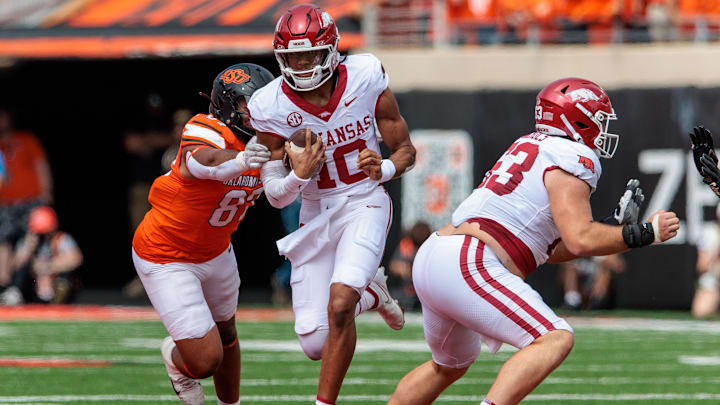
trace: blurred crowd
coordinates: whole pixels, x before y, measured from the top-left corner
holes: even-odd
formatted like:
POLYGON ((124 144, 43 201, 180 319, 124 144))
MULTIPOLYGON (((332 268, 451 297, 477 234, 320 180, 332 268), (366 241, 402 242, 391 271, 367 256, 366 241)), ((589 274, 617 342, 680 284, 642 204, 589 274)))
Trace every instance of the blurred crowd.
POLYGON ((681 40, 695 40, 704 41, 720 39, 720 0, 446 0, 446 15, 449 27, 450 42, 457 44, 488 44, 532 42, 537 43, 590 43, 639 42, 681 40))
POLYGON ((83 263, 83 256, 77 244, 71 235, 60 230, 57 214, 51 206, 53 200, 52 177, 43 146, 33 133, 14 129, 11 114, 0 108, 0 305, 18 305, 27 302, 58 303, 70 302, 80 283, 73 272, 83 263))

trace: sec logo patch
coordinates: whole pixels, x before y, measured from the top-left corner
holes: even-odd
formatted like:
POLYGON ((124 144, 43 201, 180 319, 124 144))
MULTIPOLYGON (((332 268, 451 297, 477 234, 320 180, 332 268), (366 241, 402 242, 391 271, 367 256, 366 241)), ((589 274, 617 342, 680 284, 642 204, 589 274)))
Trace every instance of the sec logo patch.
POLYGON ((296 112, 291 112, 287 117, 287 122, 289 126, 293 127, 297 127, 302 124, 303 120, 302 116, 300 113, 296 112))

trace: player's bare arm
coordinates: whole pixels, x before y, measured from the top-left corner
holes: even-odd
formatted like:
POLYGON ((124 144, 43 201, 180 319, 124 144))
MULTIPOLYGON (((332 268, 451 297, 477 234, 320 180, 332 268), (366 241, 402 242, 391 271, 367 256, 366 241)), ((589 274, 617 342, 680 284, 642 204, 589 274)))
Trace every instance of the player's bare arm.
POLYGON ((675 213, 661 210, 651 215, 647 224, 640 224, 613 226, 593 221, 589 200, 591 188, 584 181, 562 170, 558 169, 547 172, 545 182, 550 202, 550 209, 562 239, 549 261, 554 263, 582 256, 601 256, 622 252, 628 249, 666 241, 676 236, 679 228, 679 220, 675 213))
MULTIPOLYGON (((614 225, 637 224, 639 220, 639 213, 645 198, 639 180, 632 178, 627 183, 624 192, 620 198, 617 205, 611 214, 599 222, 609 225, 614 225)), ((576 256, 569 252, 565 244, 560 243, 554 250, 548 261, 551 263, 558 263, 574 259, 576 256)))
POLYGON ((256 136, 258 143, 266 146, 269 150, 271 154, 270 157, 270 161, 277 160, 282 160, 284 153, 284 140, 281 138, 272 134, 263 132, 257 132, 256 136))
POLYGON ((388 180, 402 175, 415 161, 415 149, 410 140, 408 126, 401 114, 396 100, 391 90, 388 88, 383 91, 379 98, 376 110, 376 121, 383 140, 391 151, 390 157, 384 162, 382 158, 377 152, 367 149, 361 151, 358 157, 358 168, 364 171, 370 177, 375 180, 388 180))
POLYGON ((720 198, 720 170, 718 167, 718 158, 715 151, 713 139, 710 131, 702 126, 696 126, 689 134, 691 141, 691 148, 695 165, 698 171, 703 178, 704 183, 709 185, 713 192, 720 198))
POLYGON ((244 151, 227 150, 204 146, 191 145, 183 148, 181 156, 180 172, 183 177, 225 181, 236 177, 248 170, 257 169, 270 158, 270 151, 263 145, 257 143, 253 137, 247 144, 244 151))

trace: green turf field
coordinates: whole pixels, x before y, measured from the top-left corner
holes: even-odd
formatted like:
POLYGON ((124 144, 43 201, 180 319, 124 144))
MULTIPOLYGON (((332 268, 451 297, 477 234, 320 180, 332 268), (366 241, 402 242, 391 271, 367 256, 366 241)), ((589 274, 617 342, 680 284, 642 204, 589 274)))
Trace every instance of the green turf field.
MULTIPOLYGON (((659 319, 655 318, 571 319, 576 329, 576 345, 569 357, 524 403, 583 404, 617 403, 622 404, 653 404, 720 403, 720 322, 697 322, 675 316, 659 319)), ((160 322, 46 322, 19 321, 0 323, 0 359, 49 359, 111 361, 109 368, 34 368, 0 367, 0 404, 147 404, 176 402, 159 355, 159 344, 165 333, 160 322)), ((290 322, 239 323, 238 328, 243 355, 243 384, 241 390, 243 404, 309 404, 314 402, 319 363, 308 360, 300 351, 290 322)), ((412 317, 404 330, 397 332, 391 330, 375 318, 362 316, 358 325, 358 348, 341 393, 340 403, 379 404, 386 402, 400 378, 415 366, 429 359, 418 317, 412 317)), ((445 404, 477 404, 489 387, 500 366, 512 353, 506 345, 496 356, 483 354, 465 377, 444 393, 437 402, 445 404)), ((215 402, 211 379, 204 383, 209 405, 215 402)))

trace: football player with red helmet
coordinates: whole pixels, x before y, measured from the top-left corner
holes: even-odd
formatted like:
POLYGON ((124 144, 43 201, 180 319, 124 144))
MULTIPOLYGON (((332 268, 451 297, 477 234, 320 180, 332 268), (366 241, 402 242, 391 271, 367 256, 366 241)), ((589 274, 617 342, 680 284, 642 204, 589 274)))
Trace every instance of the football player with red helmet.
POLYGON ((279 251, 292 262, 291 282, 296 331, 302 348, 309 358, 322 361, 317 404, 334 404, 354 352, 356 335, 354 318, 359 313, 368 309, 377 311, 392 329, 401 329, 404 323, 403 311, 388 292, 383 271, 379 268, 392 215, 392 202, 381 184, 403 174, 414 162, 415 150, 409 138, 408 127, 400 113, 395 97, 388 87, 388 75, 375 55, 363 54, 341 57, 338 51, 339 36, 337 27, 329 13, 314 5, 302 4, 293 7, 279 19, 275 28, 273 46, 282 76, 254 94, 248 105, 252 125, 258 132, 258 141, 271 149, 271 160, 263 165, 261 173, 266 195, 272 206, 280 208, 292 203, 302 192, 301 228, 277 242, 279 251), (309 130, 303 151, 288 147, 287 139, 298 130, 306 128, 318 135, 322 142, 310 143, 309 130), (380 154, 375 123, 392 154, 384 160, 380 154), (281 162, 285 152, 290 157, 291 171, 281 162))
POLYGON ((418 250, 413 266, 413 285, 421 302, 425 334, 433 359, 416 368, 403 378, 389 401, 390 405, 420 405, 432 403, 442 391, 463 375, 477 358, 483 341, 494 354, 504 342, 521 349, 505 363, 482 403, 508 405, 518 403, 564 360, 574 345, 573 330, 565 320, 558 317, 524 279, 538 266, 546 262, 554 263, 582 256, 602 256, 665 241, 677 235, 679 221, 675 213, 662 210, 651 215, 647 222, 638 223, 637 206, 643 202, 636 180, 630 182, 611 220, 593 221, 589 197, 596 188, 602 169, 599 157, 612 158, 620 136, 609 133, 609 122, 617 118, 607 93, 592 81, 575 78, 554 81, 539 92, 535 110, 536 132, 518 138, 488 172, 480 185, 453 213, 452 222, 432 235, 418 250))

